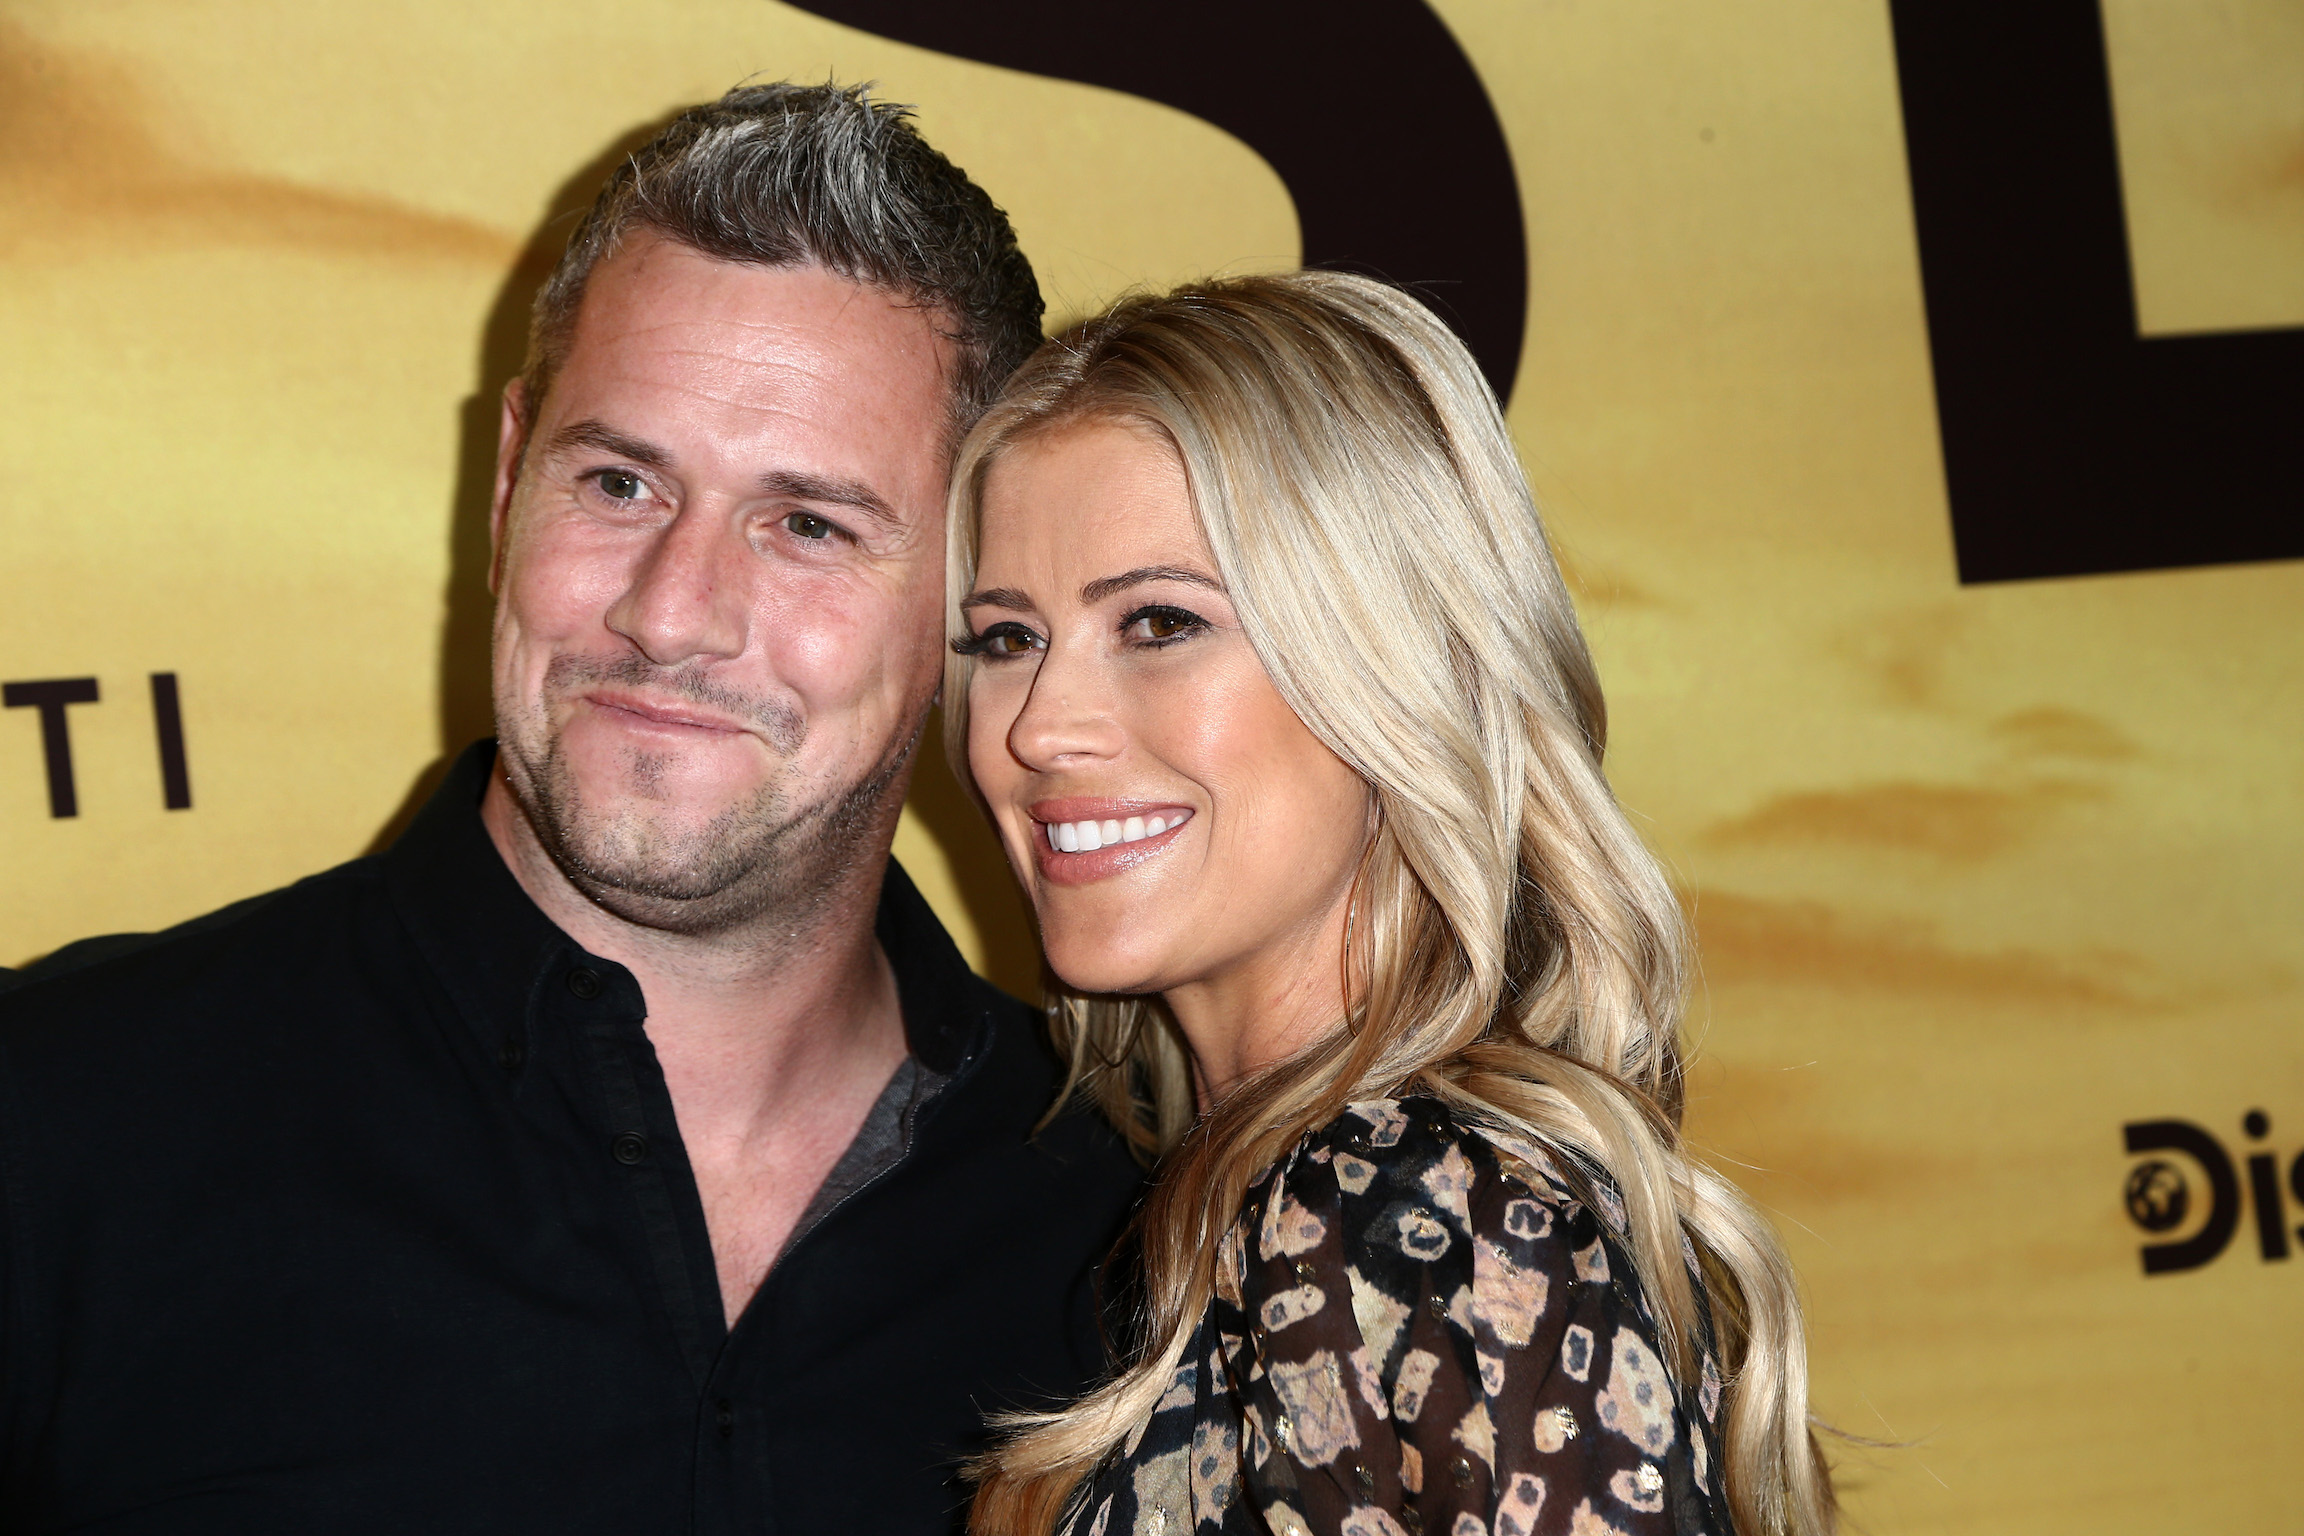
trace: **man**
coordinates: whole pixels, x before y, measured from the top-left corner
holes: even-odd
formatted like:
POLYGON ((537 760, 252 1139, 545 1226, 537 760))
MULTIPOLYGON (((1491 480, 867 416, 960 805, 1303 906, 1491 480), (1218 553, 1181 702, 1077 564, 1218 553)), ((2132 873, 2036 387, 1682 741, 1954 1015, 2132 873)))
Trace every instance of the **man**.
POLYGON ((955 1460, 982 1443, 983 1414, 1079 1391, 1102 1370, 1094 1278, 1139 1185, 1115 1139, 1079 1114, 1038 1129, 1060 1079, 1029 1012, 973 977, 888 852, 941 657, 943 480, 957 433, 1037 338, 1041 300, 1003 214, 892 110, 851 91, 747 88, 683 115, 616 174, 537 301, 528 367, 506 391, 494 517, 496 742, 474 748, 395 848, 157 936, 77 945, 31 970, 0 1001, 0 1528, 13 1532, 947 1532, 959 1522, 955 1460))

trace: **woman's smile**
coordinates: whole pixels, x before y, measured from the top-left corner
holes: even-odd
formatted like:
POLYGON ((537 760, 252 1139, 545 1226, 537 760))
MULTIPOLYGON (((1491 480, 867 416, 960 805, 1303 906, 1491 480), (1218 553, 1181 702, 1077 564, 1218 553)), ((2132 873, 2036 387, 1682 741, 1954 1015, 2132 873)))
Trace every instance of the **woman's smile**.
POLYGON ((1191 807, 1163 800, 1076 798, 1042 800, 1026 808, 1037 835, 1033 849, 1042 877, 1058 885, 1077 885, 1107 878, 1134 867, 1174 846, 1194 812, 1191 807))

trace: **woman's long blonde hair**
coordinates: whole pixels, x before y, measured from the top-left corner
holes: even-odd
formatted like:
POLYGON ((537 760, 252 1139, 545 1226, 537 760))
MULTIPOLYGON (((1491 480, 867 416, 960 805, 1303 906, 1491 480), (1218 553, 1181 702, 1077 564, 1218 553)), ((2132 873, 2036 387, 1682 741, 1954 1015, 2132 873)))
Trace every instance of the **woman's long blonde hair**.
MULTIPOLYGON (((1620 809, 1601 771, 1606 717, 1597 678, 1495 399, 1460 342, 1416 300, 1370 279, 1313 271, 1219 281, 1127 301, 1046 344, 962 444, 951 498, 949 627, 965 634, 957 599, 972 589, 986 469, 1015 444, 1084 420, 1126 422, 1163 436, 1180 455, 1201 527, 1246 635, 1277 688, 1305 724, 1371 785, 1378 812, 1348 918, 1346 972, 1364 978, 1334 1033, 1234 1090, 1198 1122, 1181 1039, 1156 999, 1081 995, 1054 985, 1050 1016, 1075 1092, 1088 1094, 1159 1168, 1140 1223, 1143 1345, 1112 1381, 1062 1411, 1020 1417, 981 1467, 972 1524, 997 1536, 1045 1536, 1087 1476, 1153 1409, 1211 1298, 1215 1247, 1255 1177, 1349 1102, 1414 1092, 1434 1095, 1469 1117, 1539 1139, 1605 1171, 1621 1193, 1631 1251, 1681 1382, 1691 1381, 1699 1308, 1681 1252, 1684 1235, 1702 1265, 1727 1384, 1726 1479, 1737 1527, 1748 1536, 1831 1531, 1835 1512, 1828 1474, 1808 1427, 1805 1339, 1793 1274, 1772 1229, 1737 1190, 1682 1149, 1679 1023, 1689 954, 1682 914, 1662 870, 1620 809)), ((964 781, 969 659, 953 657, 943 696, 964 781)))

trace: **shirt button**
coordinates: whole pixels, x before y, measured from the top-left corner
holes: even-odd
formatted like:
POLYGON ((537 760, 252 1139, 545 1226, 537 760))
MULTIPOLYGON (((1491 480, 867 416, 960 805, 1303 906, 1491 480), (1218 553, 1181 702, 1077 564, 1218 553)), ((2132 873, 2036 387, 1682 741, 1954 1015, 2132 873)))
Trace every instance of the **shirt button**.
POLYGON ((716 1405, 716 1423, 720 1434, 724 1439, 732 1436, 734 1417, 733 1405, 731 1399, 721 1398, 716 1405))
POLYGON ((647 1157, 649 1149, 647 1139, 639 1133, 627 1131, 614 1137, 610 1146, 611 1154, 618 1162, 629 1166, 638 1164, 647 1157))
POLYGON ((566 979, 567 989, 578 999, 587 1001, 597 998, 603 990, 603 980, 598 973, 588 968, 579 967, 571 971, 566 979))
POLYGON ((1453 1478, 1459 1487, 1469 1488, 1475 1479, 1473 1469, 1468 1459, 1460 1457, 1455 1461, 1452 1471, 1453 1478))
POLYGON ((498 1054, 499 1065, 507 1072, 516 1072, 524 1065, 525 1049, 519 1040, 506 1040, 501 1045, 498 1054))

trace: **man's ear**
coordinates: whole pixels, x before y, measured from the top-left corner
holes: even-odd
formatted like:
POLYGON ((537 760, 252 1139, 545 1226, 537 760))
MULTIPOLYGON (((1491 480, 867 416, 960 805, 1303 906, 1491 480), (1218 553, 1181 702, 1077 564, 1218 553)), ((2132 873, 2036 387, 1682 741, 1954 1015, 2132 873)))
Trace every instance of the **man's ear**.
POLYGON ((502 573, 506 544, 505 536, 510 505, 517 483, 533 417, 523 379, 515 377, 506 384, 502 399, 499 442, 490 515, 491 553, 487 585, 492 595, 497 592, 502 573))

